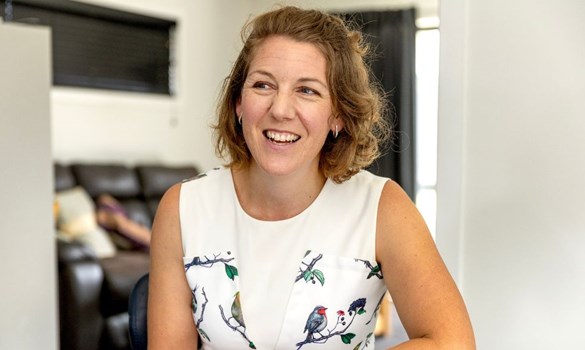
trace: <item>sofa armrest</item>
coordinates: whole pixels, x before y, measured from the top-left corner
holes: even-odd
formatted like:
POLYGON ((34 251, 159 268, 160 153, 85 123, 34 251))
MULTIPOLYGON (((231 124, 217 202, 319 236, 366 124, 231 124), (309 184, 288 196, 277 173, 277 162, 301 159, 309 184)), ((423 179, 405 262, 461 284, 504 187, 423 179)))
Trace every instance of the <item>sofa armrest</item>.
POLYGON ((93 250, 82 243, 75 241, 71 241, 57 240, 57 256, 59 265, 70 263, 77 261, 94 261, 98 264, 98 259, 95 254, 93 250))
POLYGON ((103 325, 103 319, 100 312, 100 294, 104 278, 102 267, 91 250, 79 243, 65 242, 58 242, 59 275, 59 297, 60 331, 61 350, 71 349, 82 350, 98 350, 103 325))

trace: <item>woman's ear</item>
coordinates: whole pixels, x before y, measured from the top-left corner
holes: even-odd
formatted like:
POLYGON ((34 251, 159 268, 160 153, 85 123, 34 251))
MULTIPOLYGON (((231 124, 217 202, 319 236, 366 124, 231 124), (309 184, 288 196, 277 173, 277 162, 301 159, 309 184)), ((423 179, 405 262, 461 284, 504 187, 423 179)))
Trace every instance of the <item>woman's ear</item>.
POLYGON ((334 117, 332 123, 330 127, 331 131, 335 134, 336 132, 338 133, 342 131, 344 129, 345 125, 344 120, 340 117, 334 117))
POLYGON ((241 97, 236 100, 235 107, 236 116, 239 117, 241 114, 241 97))

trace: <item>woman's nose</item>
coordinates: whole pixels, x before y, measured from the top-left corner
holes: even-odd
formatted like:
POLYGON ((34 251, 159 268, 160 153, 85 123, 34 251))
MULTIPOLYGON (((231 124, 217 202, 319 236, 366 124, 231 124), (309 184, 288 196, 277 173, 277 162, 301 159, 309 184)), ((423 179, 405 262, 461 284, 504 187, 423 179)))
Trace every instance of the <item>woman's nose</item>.
POLYGON ((274 95, 270 110, 273 117, 277 119, 290 119, 294 118, 295 111, 294 106, 294 97, 290 94, 285 93, 280 91, 274 95))

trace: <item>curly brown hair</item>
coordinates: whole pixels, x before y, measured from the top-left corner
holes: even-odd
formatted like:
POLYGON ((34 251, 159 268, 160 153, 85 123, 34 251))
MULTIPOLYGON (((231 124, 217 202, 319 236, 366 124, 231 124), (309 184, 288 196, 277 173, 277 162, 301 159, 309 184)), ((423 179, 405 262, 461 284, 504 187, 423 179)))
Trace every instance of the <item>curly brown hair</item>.
POLYGON ((244 45, 229 75, 224 81, 217 109, 218 121, 214 126, 216 141, 216 154, 225 159, 228 155, 230 160, 229 166, 238 168, 248 166, 252 157, 246 145, 235 111, 255 50, 261 42, 269 36, 282 35, 297 41, 311 43, 320 49, 327 61, 327 77, 330 88, 334 116, 342 118, 345 126, 336 139, 330 134, 327 138, 321 152, 319 166, 324 175, 337 183, 341 183, 372 163, 380 154, 379 147, 381 142, 387 138, 389 128, 383 117, 385 110, 384 96, 379 86, 371 77, 370 70, 366 62, 368 47, 364 41, 360 31, 352 29, 349 23, 344 22, 340 17, 315 10, 307 10, 291 6, 287 6, 263 14, 249 21, 242 30, 242 38, 244 45))

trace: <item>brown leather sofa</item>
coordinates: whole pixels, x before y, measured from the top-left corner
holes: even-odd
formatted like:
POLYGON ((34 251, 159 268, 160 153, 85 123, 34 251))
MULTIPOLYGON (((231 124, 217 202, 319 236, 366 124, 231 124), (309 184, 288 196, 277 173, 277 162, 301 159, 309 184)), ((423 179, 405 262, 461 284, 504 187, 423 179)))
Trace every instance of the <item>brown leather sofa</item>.
MULTIPOLYGON (((62 350, 130 349, 128 334, 128 297, 136 281, 149 270, 149 257, 147 252, 136 250, 118 250, 115 256, 106 258, 97 258, 91 249, 78 242, 67 242, 59 240, 57 244, 58 248, 59 307, 60 319, 60 341, 62 350)), ((150 228, 160 198, 171 185, 198 174, 198 169, 192 166, 182 167, 157 166, 149 165, 129 167, 121 164, 75 164, 67 165, 56 163, 54 167, 55 175, 55 191, 58 192, 81 185, 93 199, 104 193, 110 194, 120 202, 131 219, 150 228)))

